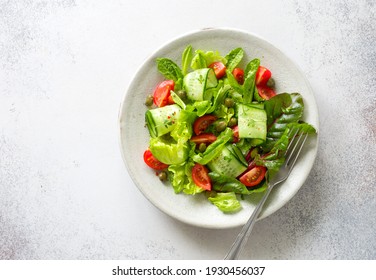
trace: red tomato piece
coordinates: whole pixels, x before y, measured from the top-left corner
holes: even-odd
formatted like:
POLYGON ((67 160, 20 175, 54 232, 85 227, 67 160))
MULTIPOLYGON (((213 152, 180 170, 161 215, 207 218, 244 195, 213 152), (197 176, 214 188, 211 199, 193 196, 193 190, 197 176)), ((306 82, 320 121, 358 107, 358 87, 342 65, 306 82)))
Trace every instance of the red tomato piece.
POLYGON ((192 136, 190 140, 196 144, 206 143, 204 144, 206 144, 214 142, 217 138, 214 134, 210 133, 201 133, 200 135, 192 136))
POLYGON ((259 66, 258 71, 256 73, 256 77, 255 81, 256 85, 266 85, 267 81, 270 79, 271 75, 271 71, 266 68, 267 67, 259 66))
POLYGON ((242 182, 245 186, 249 187, 253 187, 259 184, 264 179, 267 168, 263 166, 255 166, 246 173, 241 176, 239 180, 240 180, 241 184, 242 182))
POLYGON ((168 105, 176 104, 175 103, 173 99, 171 94, 169 94, 168 101, 168 105))
POLYGON ((200 164, 196 163, 192 169, 192 178, 195 184, 200 187, 206 190, 210 191, 212 187, 210 178, 208 174, 208 169, 204 166, 200 164))
POLYGON ((242 85, 244 82, 244 71, 240 68, 235 68, 232 73, 235 78, 240 85, 242 85))
POLYGON ((258 85, 257 87, 256 85, 258 92, 259 96, 265 100, 269 100, 271 98, 276 95, 276 92, 272 89, 265 85, 258 85))
POLYGON ((157 159, 154 157, 149 148, 146 150, 145 151, 143 157, 144 158, 144 162, 150 167, 156 170, 162 170, 168 167, 168 165, 161 162, 157 159))
POLYGON ((168 105, 169 103, 169 98, 171 94, 170 91, 175 89, 174 88, 175 84, 173 80, 167 80, 158 84, 154 91, 153 98, 154 104, 158 106, 158 107, 162 107, 168 105))
POLYGON ((196 119, 193 125, 193 129, 196 135, 198 135, 205 131, 217 118, 216 116, 212 115, 205 115, 196 119))
POLYGON ((224 64, 222 62, 218 61, 217 62, 213 62, 213 63, 209 65, 209 68, 212 68, 214 71, 217 78, 218 79, 222 78, 226 73, 226 68, 224 64))
POLYGON ((233 134, 233 142, 236 143, 239 141, 239 129, 237 125, 233 127, 232 126, 233 134))

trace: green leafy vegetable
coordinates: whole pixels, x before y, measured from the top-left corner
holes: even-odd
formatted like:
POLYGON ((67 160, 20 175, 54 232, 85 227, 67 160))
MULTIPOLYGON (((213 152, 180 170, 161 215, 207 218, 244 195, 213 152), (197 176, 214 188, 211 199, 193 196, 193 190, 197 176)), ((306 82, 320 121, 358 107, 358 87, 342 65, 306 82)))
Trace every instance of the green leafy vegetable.
POLYGON ((242 59, 244 55, 244 53, 243 49, 239 47, 239 48, 234 49, 228 53, 225 57, 227 59, 226 68, 231 72, 235 69, 242 59))
POLYGON ((251 103, 253 98, 255 87, 255 82, 256 74, 260 64, 260 60, 256 58, 255 58, 247 64, 244 75, 243 94, 243 100, 244 104, 246 104, 251 103))
POLYGON ((239 84, 231 72, 227 68, 226 72, 226 76, 228 84, 237 92, 241 94, 243 94, 244 90, 243 91, 243 86, 239 84))
POLYGON ((153 155, 160 161, 166 164, 180 164, 186 161, 188 157, 189 147, 189 143, 182 141, 177 142, 172 139, 167 139, 164 137, 158 137, 156 138, 151 138, 149 143, 149 147, 153 155))
POLYGON ((168 168, 170 181, 174 189, 175 193, 179 193, 183 192, 187 194, 193 195, 204 191, 204 189, 197 186, 193 181, 192 177, 192 173, 191 171, 194 164, 192 161, 188 161, 187 163, 178 165, 170 165, 168 168))
POLYGON ((277 95, 270 99, 264 102, 265 108, 267 115, 267 122, 268 130, 265 144, 263 146, 264 151, 269 151, 274 145, 282 136, 285 131, 287 126, 289 123, 298 122, 301 118, 303 114, 304 106, 302 96, 298 93, 294 93, 290 94, 286 93, 282 93, 277 95))
POLYGON ((204 68, 206 68, 207 64, 202 52, 198 51, 196 51, 196 53, 194 57, 192 58, 191 67, 192 69, 196 70, 204 68))
POLYGON ((157 67, 160 73, 166 77, 168 79, 175 80, 173 81, 178 82, 178 80, 183 78, 184 76, 181 70, 177 65, 176 63, 171 60, 167 58, 157 58, 157 67))
POLYGON ((216 206, 222 211, 226 213, 235 212, 240 210, 241 209, 241 205, 237 198, 235 193, 233 192, 229 192, 225 193, 216 193, 216 195, 208 198, 210 202, 211 202, 216 206))
POLYGON ((192 59, 192 46, 190 45, 188 45, 185 49, 182 55, 182 74, 185 75, 188 73, 188 69, 190 62, 192 59))

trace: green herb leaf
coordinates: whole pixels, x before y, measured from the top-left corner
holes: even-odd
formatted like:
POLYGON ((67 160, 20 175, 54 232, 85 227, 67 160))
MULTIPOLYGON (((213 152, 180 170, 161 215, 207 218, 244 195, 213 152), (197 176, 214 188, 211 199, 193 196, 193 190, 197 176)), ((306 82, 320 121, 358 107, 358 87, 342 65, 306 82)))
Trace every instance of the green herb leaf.
POLYGON ((171 60, 167 58, 157 58, 157 67, 160 73, 166 77, 168 79, 172 80, 176 82, 184 77, 181 70, 177 65, 176 63, 171 60))

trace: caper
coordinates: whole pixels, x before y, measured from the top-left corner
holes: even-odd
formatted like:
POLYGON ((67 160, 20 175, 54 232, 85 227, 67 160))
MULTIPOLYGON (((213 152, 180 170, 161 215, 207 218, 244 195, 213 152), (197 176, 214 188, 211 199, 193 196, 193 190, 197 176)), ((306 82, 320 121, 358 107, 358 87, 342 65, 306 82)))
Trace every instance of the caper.
POLYGON ((153 95, 149 95, 146 97, 145 104, 147 106, 152 106, 153 104, 153 95))
POLYGON ((234 106, 234 100, 231 98, 225 98, 225 99, 224 103, 226 107, 231 108, 234 106))
POLYGON ((233 117, 232 116, 228 123, 228 126, 231 127, 235 126, 237 123, 237 118, 233 117))
POLYGON ((158 176, 161 181, 165 181, 167 178, 167 173, 165 171, 161 171, 158 175, 158 176))
POLYGON ((199 147, 199 151, 202 153, 206 150, 206 146, 207 147, 205 143, 200 143, 199 147))
POLYGON ((275 82, 273 78, 269 78, 269 80, 268 80, 266 85, 271 88, 273 88, 275 86, 275 82))
POLYGON ((185 91, 183 90, 179 90, 177 93, 177 95, 181 98, 179 99, 185 100, 187 97, 187 95, 185 91))
POLYGON ((219 121, 215 123, 215 129, 217 132, 221 132, 226 129, 227 125, 225 121, 219 121))

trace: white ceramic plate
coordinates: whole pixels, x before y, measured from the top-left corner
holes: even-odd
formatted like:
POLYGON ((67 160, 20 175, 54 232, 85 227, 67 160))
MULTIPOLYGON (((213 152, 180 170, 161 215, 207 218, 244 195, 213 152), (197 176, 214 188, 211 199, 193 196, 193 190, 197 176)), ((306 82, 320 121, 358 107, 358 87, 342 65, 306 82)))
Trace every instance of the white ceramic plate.
MULTIPOLYGON (((129 173, 135 184, 148 200, 165 213, 185 223, 200 227, 213 228, 229 228, 244 225, 260 198, 260 194, 248 199, 240 201, 244 209, 234 214, 224 214, 208 201, 203 194, 194 196, 174 193, 173 188, 167 183, 162 183, 155 174, 143 161, 143 153, 148 146, 149 136, 148 130, 144 126, 146 108, 144 104, 146 95, 152 93, 154 88, 163 78, 156 68, 155 60, 159 57, 167 57, 181 65, 181 53, 189 43, 195 49, 218 50, 223 56, 236 47, 242 47, 247 55, 242 59, 245 63, 256 57, 261 59, 261 64, 270 69, 275 80, 277 92, 298 92, 302 94, 305 104, 304 120, 318 128, 319 123, 316 102, 311 87, 303 74, 295 64, 279 50, 271 44, 255 35, 243 31, 230 29, 206 29, 187 34, 168 42, 148 58, 138 70, 129 86, 119 112, 120 134, 120 141, 123 158, 129 173)), ((316 156, 318 145, 317 137, 310 137, 295 167, 287 181, 274 189, 269 198, 259 219, 264 218, 278 210, 295 195, 306 179, 313 165, 316 156)))

